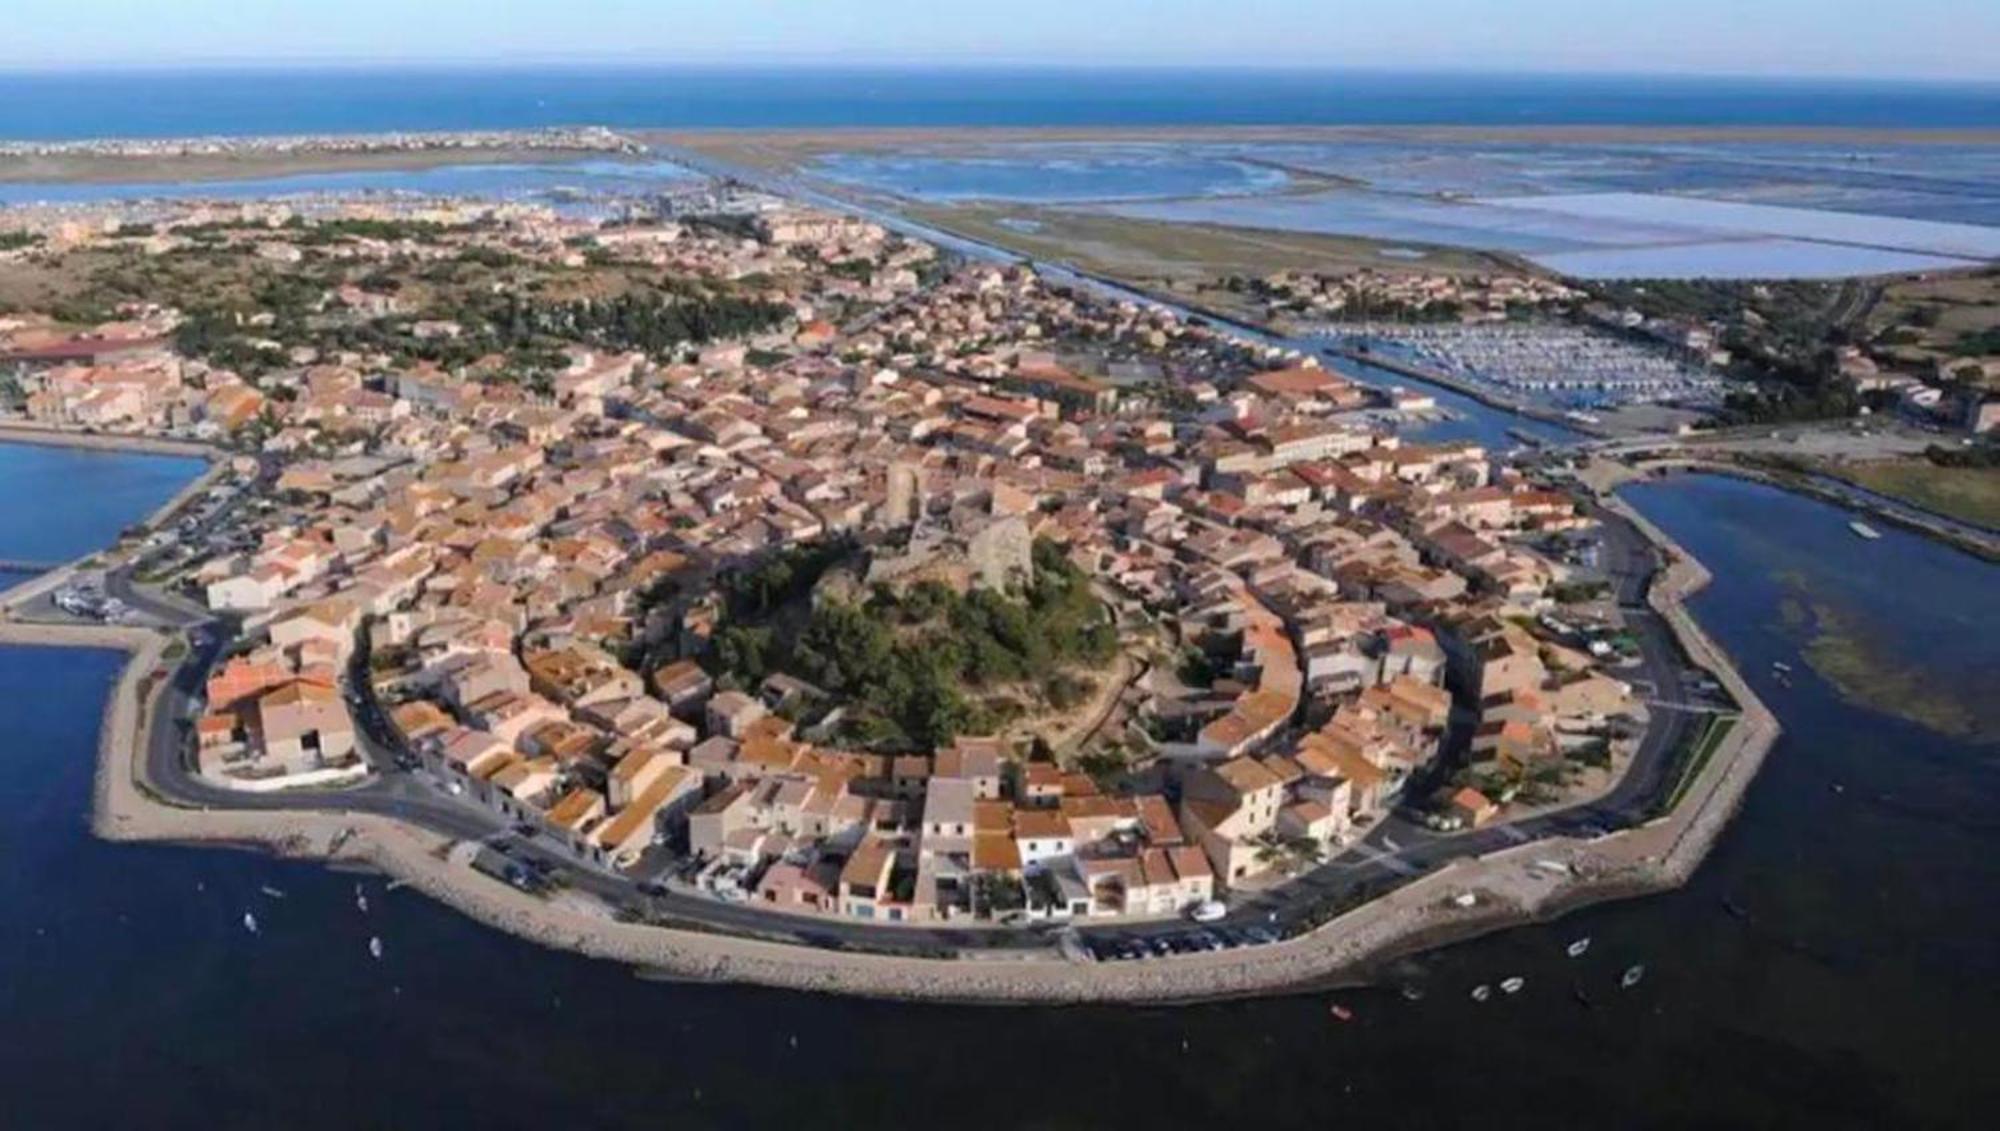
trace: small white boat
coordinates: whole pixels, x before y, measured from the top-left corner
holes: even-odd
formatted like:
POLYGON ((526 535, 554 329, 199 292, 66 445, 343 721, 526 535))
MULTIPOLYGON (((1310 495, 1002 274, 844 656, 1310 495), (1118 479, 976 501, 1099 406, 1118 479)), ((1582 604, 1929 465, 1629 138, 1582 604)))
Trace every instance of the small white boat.
POLYGON ((1566 954, 1571 958, 1578 958, 1582 956, 1588 951, 1592 940, 1586 936, 1571 942, 1566 948, 1566 954))
POLYGON ((1881 533, 1860 520, 1854 520, 1848 524, 1851 531, 1866 540, 1876 540, 1882 537, 1881 533))
POLYGON ((379 937, 371 937, 368 943, 368 948, 372 957, 379 960, 383 955, 383 944, 379 937))
POLYGON ((1637 985, 1643 978, 1646 968, 1641 964, 1635 964, 1625 970, 1621 978, 1621 988, 1629 989, 1637 985))
POLYGON ((1471 992, 1472 999, 1479 1002, 1485 1002, 1490 998, 1491 992, 1491 987, 1484 984, 1475 987, 1471 992))
POLYGON ((244 927, 249 933, 256 934, 259 930, 258 921, 252 912, 246 911, 243 916, 242 921, 244 927))
POLYGON ((1782 661, 1773 661, 1771 666, 1775 671, 1782 672, 1791 672, 1793 669, 1791 665, 1782 661))
POLYGON ((262 885, 259 890, 266 896, 275 899, 282 899, 286 897, 286 893, 282 890, 269 885, 262 885))
POLYGON ((363 913, 367 913, 369 905, 365 894, 356 889, 355 902, 358 910, 363 913))
POLYGON ((1511 995, 1519 992, 1525 985, 1525 978, 1514 976, 1503 980, 1500 984, 1502 991, 1511 995))

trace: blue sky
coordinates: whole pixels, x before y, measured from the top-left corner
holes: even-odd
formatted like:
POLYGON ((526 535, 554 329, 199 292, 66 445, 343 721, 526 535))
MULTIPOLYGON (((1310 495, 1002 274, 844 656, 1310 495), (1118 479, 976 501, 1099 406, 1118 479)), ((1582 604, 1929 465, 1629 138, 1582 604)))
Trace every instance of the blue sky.
POLYGON ((2000 79, 2000 0, 666 0, 7 0, 0 68, 221 63, 479 61, 751 62, 1149 64, 1509 71, 1671 72, 2000 79))

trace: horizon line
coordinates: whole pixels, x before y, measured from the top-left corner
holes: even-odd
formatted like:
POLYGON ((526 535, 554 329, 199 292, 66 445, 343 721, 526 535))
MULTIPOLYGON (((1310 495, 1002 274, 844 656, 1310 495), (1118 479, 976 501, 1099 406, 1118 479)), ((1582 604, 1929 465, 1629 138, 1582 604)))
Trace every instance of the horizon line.
POLYGON ((1722 69, 1674 68, 1648 70, 1603 67, 1543 68, 1472 67, 1445 65, 1389 66, 1276 62, 1260 65, 1190 61, 972 60, 852 60, 775 58, 726 60, 704 58, 644 59, 587 56, 505 59, 454 57, 368 59, 346 56, 270 56, 162 61, 132 60, 71 61, 43 64, 0 60, 0 77, 84 75, 272 75, 294 72, 496 73, 561 69, 610 73, 676 70, 720 72, 779 71, 826 74, 991 72, 1193 73, 1223 75, 1425 77, 1520 79, 1558 79, 1699 80, 1778 84, 1819 82, 1916 86, 1992 88, 2000 93, 2000 78, 1968 75, 1905 74, 1802 71, 1773 73, 1722 69))

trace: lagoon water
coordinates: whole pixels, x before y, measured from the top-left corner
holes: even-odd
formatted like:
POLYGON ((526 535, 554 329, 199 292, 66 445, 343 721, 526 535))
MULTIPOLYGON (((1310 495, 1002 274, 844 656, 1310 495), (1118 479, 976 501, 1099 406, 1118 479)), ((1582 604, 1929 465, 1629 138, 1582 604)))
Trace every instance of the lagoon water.
MULTIPOLYGON (((1699 477, 1630 488, 1630 497, 1719 574, 1695 610, 1743 664, 1788 727, 1738 818, 1689 887, 1405 960, 1392 977, 1429 991, 1413 1004, 1388 987, 1175 1009, 988 1009, 875 1003, 736 987, 660 983, 510 938, 382 881, 225 849, 107 844, 87 832, 98 711, 119 663, 111 653, 0 648, 0 726, 9 767, 0 789, 0 1081, 11 1125, 49 1129, 121 1125, 332 1128, 434 1126, 912 1126, 948 1110, 967 1128, 1230 1124, 1318 1128, 1337 1118, 1399 1126, 1773 1126, 1984 1127, 2000 1094, 1988 1057, 1999 1038, 2000 772, 1991 729, 1942 733, 1838 696, 1799 656, 1832 623, 1889 669, 1974 700, 1996 665, 1991 566, 1895 529, 1873 544, 1851 536, 1842 511, 1752 484, 1699 477), (1529 979, 1520 996, 1474 1005, 1467 990, 1513 973, 1529 979), (1767 667, 1776 658, 1799 665, 1795 688, 1776 687, 1767 667), (1618 971, 1640 960, 1649 973, 1634 991, 1616 990, 1618 971), (1565 959, 1562 945, 1585 933, 1596 941, 1584 959, 1565 959), (1330 995, 1356 1011, 1349 1025, 1327 1015, 1330 995), (357 881, 370 896, 365 916, 353 906, 357 881), (369 936, 385 939, 383 960, 368 957, 369 936), (239 925, 255 909, 260 935, 239 925)), ((141 508, 79 493, 27 492, 0 470, 0 509, 13 539, 55 509, 92 510, 94 527, 115 530, 141 508)), ((133 476, 170 481, 174 470, 133 465, 133 476)))
POLYGON ((555 194, 571 190, 595 193, 632 193, 663 189, 694 178, 696 174, 670 162, 593 160, 527 164, 477 164, 444 166, 428 169, 321 173, 211 181, 31 183, 0 183, 0 206, 35 204, 84 204, 104 201, 169 199, 238 200, 319 194, 408 193, 429 196, 463 195, 494 199, 514 199, 555 194))
MULTIPOLYGON (((1850 148, 1803 142, 1548 145, 1494 140, 1451 145, 1361 138, 1336 143, 1049 144, 825 154, 812 170, 828 178, 930 201, 992 200, 1065 205, 1111 201, 1128 216, 1332 233, 1518 253, 1577 276, 1835 276, 1959 267, 1991 246, 1999 227, 1963 231, 1941 244, 1882 218, 2000 224, 1994 147, 1857 142, 1850 148), (1556 193, 1700 194, 1715 207, 1788 206, 1798 212, 1761 228, 1696 224, 1651 213, 1535 212, 1457 203, 1458 197, 1556 193), (1372 189, 1288 196, 1298 177, 1285 168, 1360 180, 1372 189), (1834 236, 1795 239, 1799 224, 1834 236)), ((1196 70, 718 68, 24 73, 0 75, 0 139, 279 134, 600 124, 615 127, 820 127, 1348 125, 1576 125, 2000 127, 2000 84, 1196 70)), ((0 184, 0 205, 157 197, 217 197, 394 190, 551 200, 562 189, 642 191, 685 175, 674 165, 586 161, 545 166, 473 166, 422 171, 319 174, 198 184, 0 184)))
POLYGON ((1228 158, 1178 153, 1177 147, 1091 145, 1074 147, 1039 145, 1027 147, 995 147, 972 155, 872 154, 831 154, 814 162, 809 170, 831 180, 878 189, 926 201, 988 200, 1051 203, 1263 193, 1281 190, 1291 182, 1284 172, 1228 158))
MULTIPOLYGON (((1736 820, 1689 887, 1401 962, 1392 977, 1429 990, 1414 1004, 1389 988, 1340 992, 1356 1020, 1335 1023, 1325 993, 1179 1009, 979 1009, 864 1002, 736 987, 667 984, 510 938, 382 881, 226 849, 105 844, 87 831, 98 714, 120 660, 107 652, 0 648, 0 1086, 7 1126, 66 1127, 801 1126, 1095 1127, 1145 1125, 1614 1126, 1980 1127, 2000 1104, 1989 1053, 2000 1040, 2000 761, 1984 676, 1997 669, 1993 567, 1893 528, 1872 544, 1848 534, 1843 511, 1748 483, 1702 478, 1633 487, 1629 496, 1718 573, 1694 610, 1767 693, 1787 729, 1736 820), (1846 697, 1802 659, 1808 649, 1850 683, 1920 692, 1919 723, 1903 697, 1846 697), (1475 1006, 1466 991, 1512 973, 1529 979, 1521 995, 1475 1006), (1638 960, 1650 971, 1634 991, 1615 990, 1619 969, 1638 960), (1563 943, 1587 933, 1596 943, 1582 960, 1563 958, 1563 943), (1789 690, 1769 677, 1777 658, 1800 668, 1789 690)), ((776 88, 765 74, 538 73, 0 76, 0 137, 460 128, 585 121, 613 124, 868 124, 1285 121, 1552 121, 2000 125, 1994 89, 1662 80, 1126 75, 1085 83, 1054 74, 825 76, 776 88)), ((198 471, 189 461, 0 446, 0 558, 62 558, 100 546, 198 471)), ((1478 435, 1519 421, 1456 401, 1478 435)))
MULTIPOLYGON (((203 470, 201 459, 152 456, 124 452, 0 442, 0 559, 34 563, 59 563, 113 543, 122 527, 154 511, 203 470)), ((19 578, 0 572, 0 589, 19 578)))

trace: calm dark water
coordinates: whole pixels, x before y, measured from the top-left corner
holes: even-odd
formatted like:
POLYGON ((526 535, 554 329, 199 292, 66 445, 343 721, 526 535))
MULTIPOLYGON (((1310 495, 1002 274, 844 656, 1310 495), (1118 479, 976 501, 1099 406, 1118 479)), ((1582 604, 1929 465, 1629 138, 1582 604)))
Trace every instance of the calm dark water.
POLYGON ((551 125, 746 127, 777 126, 1356 124, 1525 124, 1848 125, 1902 127, 1967 127, 2000 125, 2000 84, 1597 76, 1549 76, 1279 71, 1018 69, 602 68, 70 72, 0 74, 0 138, 52 139, 100 136, 167 136, 529 127, 551 125))
MULTIPOLYGON (((203 460, 51 446, 0 443, 0 559, 53 562, 71 559, 112 543, 122 528, 154 511, 203 470, 203 460)), ((18 578, 0 574, 0 589, 18 578)))
POLYGON ((637 194, 665 189, 694 175, 667 162, 575 161, 541 165, 511 164, 448 165, 427 169, 304 174, 219 181, 0 183, 0 206, 47 203, 88 203, 111 200, 188 198, 242 200, 306 194, 349 194, 361 192, 398 192, 437 196, 465 196, 489 199, 514 199, 540 196, 564 190, 637 194))
MULTIPOLYGON (((1360 1118, 1385 1126, 1986 1127, 2000 1094, 1989 1056, 2000 1043, 2000 769, 1991 740, 1953 739, 1839 699, 1801 663, 1796 688, 1770 690, 1787 730, 1732 828, 1688 889, 1424 955, 1397 972, 1431 991, 1415 1004, 1386 989, 1343 993, 1357 1020, 1333 1023, 1325 994, 1182 1009, 989 1009, 881 1004, 750 989, 646 983, 617 967, 538 949, 368 878, 369 914, 353 907, 354 877, 230 850, 109 845, 89 836, 87 816, 98 710, 118 664, 108 653, 0 648, 0 758, 0 1085, 7 1126, 55 1128, 123 1125, 342 1128, 434 1126, 908 1126, 950 1117, 964 1127, 1313 1126, 1360 1118), (1465 991, 1513 972, 1530 979, 1519 997, 1475 1006, 1465 991), (1612 987, 1627 962, 1646 961, 1648 978, 1629 994, 1612 987), (1586 932, 1597 941, 1583 960, 1562 958, 1562 944, 1586 932), (252 907, 263 927, 253 938, 239 920, 252 907), (368 936, 385 939, 384 960, 367 956, 368 936), (1579 1007, 1571 984, 1582 984, 1599 1004, 1579 1007), (1722 911, 1725 896, 1749 910, 1745 920, 1722 911)), ((1765 685, 1771 659, 1796 662, 1807 631, 1784 611, 1802 593, 1849 616, 1875 645, 1962 692, 1995 667, 1991 567, 1894 530, 1868 544, 1846 532, 1843 512, 1746 483, 1695 478, 1635 488, 1630 496, 1718 572, 1697 612, 1765 685)), ((0 507, 41 513, 46 507, 9 492, 0 507)))

